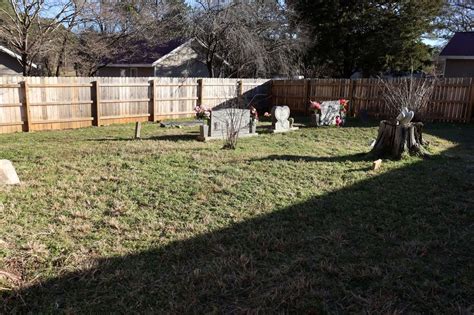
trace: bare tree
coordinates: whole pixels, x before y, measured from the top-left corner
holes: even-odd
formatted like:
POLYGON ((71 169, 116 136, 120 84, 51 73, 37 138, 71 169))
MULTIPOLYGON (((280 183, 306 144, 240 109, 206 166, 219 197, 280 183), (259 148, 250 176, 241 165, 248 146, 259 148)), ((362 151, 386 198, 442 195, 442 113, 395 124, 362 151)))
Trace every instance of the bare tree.
POLYGON ((401 113, 405 108, 420 116, 427 107, 433 93, 437 80, 434 78, 415 78, 411 76, 408 78, 393 79, 389 80, 381 79, 380 83, 382 91, 382 96, 385 102, 385 105, 389 112, 393 113, 395 117, 401 113))
POLYGON ((239 77, 263 77, 276 74, 285 75, 295 74, 298 70, 298 65, 294 56, 298 55, 301 41, 297 34, 297 29, 289 21, 290 11, 278 1, 265 0, 255 1, 236 1, 224 6, 210 6, 209 0, 198 0, 199 5, 192 17, 194 27, 190 31, 191 36, 199 40, 205 48, 205 57, 210 77, 220 76, 225 68, 226 76, 239 77))
POLYGON ((95 75, 99 69, 114 61, 118 56, 135 54, 137 49, 144 49, 180 36, 184 34, 187 7, 182 0, 168 1, 137 0, 128 2, 114 1, 90 0, 85 8, 81 17, 81 22, 76 29, 77 36, 76 55, 76 70, 83 75, 95 75))
POLYGON ((474 2, 471 0, 446 0, 442 11, 436 22, 437 35, 442 38, 446 39, 450 39, 455 32, 469 32, 474 30, 474 2))
POLYGON ((9 10, 3 9, 0 10, 0 36, 6 43, 20 54, 21 58, 20 62, 23 69, 23 75, 30 75, 32 68, 32 64, 39 55, 43 54, 52 47, 51 43, 55 40, 54 33, 61 27, 65 25, 73 25, 75 18, 82 8, 85 2, 84 1, 64 0, 9 0, 9 10))

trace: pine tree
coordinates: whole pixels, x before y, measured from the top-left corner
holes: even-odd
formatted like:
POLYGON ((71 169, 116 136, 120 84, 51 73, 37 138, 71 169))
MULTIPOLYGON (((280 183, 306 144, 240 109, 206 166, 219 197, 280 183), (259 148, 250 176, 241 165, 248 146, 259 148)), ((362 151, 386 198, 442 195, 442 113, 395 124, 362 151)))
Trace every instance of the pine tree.
POLYGON ((413 69, 421 69, 431 59, 429 47, 421 42, 422 35, 429 31, 443 4, 443 0, 403 0, 399 1, 389 0, 288 0, 289 6, 295 10, 299 21, 305 23, 308 27, 311 40, 311 44, 306 55, 306 62, 311 68, 322 69, 319 74, 337 77, 348 77, 357 71, 361 71, 365 76, 376 75, 386 71, 404 71, 413 69))

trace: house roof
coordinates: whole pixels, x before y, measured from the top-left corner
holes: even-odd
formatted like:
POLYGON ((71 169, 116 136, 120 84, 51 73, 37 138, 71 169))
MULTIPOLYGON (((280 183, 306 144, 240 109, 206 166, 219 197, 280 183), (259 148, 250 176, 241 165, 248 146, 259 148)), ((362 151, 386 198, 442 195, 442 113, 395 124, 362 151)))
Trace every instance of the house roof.
POLYGON ((180 39, 174 39, 167 42, 151 46, 150 44, 143 40, 134 42, 130 44, 130 47, 133 47, 133 50, 123 52, 119 55, 115 56, 115 58, 109 62, 110 64, 133 65, 148 65, 151 67, 154 62, 158 59, 168 54, 187 41, 180 39))
POLYGON ((454 56, 465 57, 474 57, 474 32, 457 32, 451 39, 441 52, 440 55, 442 57, 450 57, 454 56))
MULTIPOLYGON (((134 42, 129 47, 133 47, 133 51, 127 51, 118 56, 112 61, 107 62, 107 67, 153 67, 159 64, 165 60, 177 54, 186 47, 194 43, 196 43, 206 49, 206 45, 196 38, 192 38, 190 39, 174 39, 170 41, 156 45, 152 47, 145 41, 134 42)), ((225 65, 230 65, 227 61, 223 60, 225 65)), ((219 55, 215 54, 217 58, 222 59, 219 55)))
POLYGON ((193 39, 191 39, 184 42, 180 45, 175 48, 168 53, 162 56, 158 59, 153 62, 153 66, 154 66, 162 62, 166 59, 178 53, 184 48, 190 44, 192 43, 193 39))
MULTIPOLYGON (((1 52, 5 53, 14 58, 18 60, 19 61, 21 61, 21 57, 20 55, 5 47, 0 45, 0 52, 1 52)), ((36 68, 37 68, 37 65, 33 63, 32 62, 31 67, 36 68)))

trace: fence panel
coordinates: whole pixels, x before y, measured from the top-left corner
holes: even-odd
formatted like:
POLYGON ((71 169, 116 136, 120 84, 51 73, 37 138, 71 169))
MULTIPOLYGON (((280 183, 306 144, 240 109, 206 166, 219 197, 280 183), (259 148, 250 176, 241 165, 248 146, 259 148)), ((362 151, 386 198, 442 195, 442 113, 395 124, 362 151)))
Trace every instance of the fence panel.
POLYGON ((48 130, 77 128, 91 126, 93 118, 91 112, 91 79, 78 77, 28 77, 25 81, 27 85, 27 89, 23 88, 23 103, 28 102, 28 119, 31 130, 48 130))
POLYGON ((308 109, 308 85, 307 80, 276 80, 272 82, 272 93, 273 105, 277 106, 281 105, 285 105, 290 107, 291 111, 301 113, 306 113, 308 109))
POLYGON ((100 119, 100 125, 106 125, 124 123, 139 121, 148 121, 151 115, 150 110, 152 99, 151 83, 148 77, 127 78, 107 77, 96 78, 99 98, 98 97, 99 107, 98 111, 100 119))
POLYGON ((194 114, 194 108, 198 102, 198 78, 155 78, 155 99, 154 97, 156 117, 155 120, 159 120, 169 118, 177 118, 189 116, 194 114))
POLYGON ((270 110, 271 106, 272 81, 267 79, 242 79, 241 95, 246 105, 251 105, 255 107, 260 110, 270 110))
MULTIPOLYGON (((379 79, 359 79, 355 80, 337 79, 317 79, 315 80, 277 80, 272 83, 273 105, 288 105, 293 112, 306 112, 310 100, 318 101, 335 100, 342 98, 350 100, 350 113, 356 117, 363 112, 370 116, 378 118, 385 118, 393 114, 386 108, 382 93, 383 88, 380 83, 379 79)), ((450 78, 439 80, 436 85, 430 102, 424 112, 425 119, 433 121, 450 122, 468 122, 472 120, 474 103, 474 83, 472 78, 450 78)))
POLYGON ((23 125, 25 120, 24 115, 24 111, 22 105, 23 101, 21 93, 21 87, 20 82, 24 79, 21 77, 0 77, 0 133, 21 132, 23 129, 23 125))

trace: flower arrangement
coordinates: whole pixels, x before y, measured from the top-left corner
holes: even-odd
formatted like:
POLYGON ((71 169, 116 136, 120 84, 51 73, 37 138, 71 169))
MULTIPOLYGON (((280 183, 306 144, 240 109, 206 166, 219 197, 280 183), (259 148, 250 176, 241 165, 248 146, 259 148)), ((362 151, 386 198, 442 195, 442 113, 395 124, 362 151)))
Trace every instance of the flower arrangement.
POLYGON ((196 114, 196 118, 198 119, 205 120, 209 119, 211 115, 211 109, 207 109, 205 106, 199 105, 195 107, 194 110, 196 114))
POLYGON ((313 114, 320 114, 321 112, 321 104, 318 102, 314 101, 310 101, 310 104, 309 109, 315 113, 313 114))
POLYGON ((272 115, 268 112, 265 112, 264 115, 264 117, 270 118, 271 116, 272 115))
POLYGON ((348 109, 348 107, 349 101, 345 99, 340 99, 339 102, 341 107, 340 110, 343 113, 347 113, 348 109))
POLYGON ((250 107, 249 105, 250 113, 252 121, 256 123, 259 119, 258 111, 257 110, 254 106, 250 105, 250 107))

